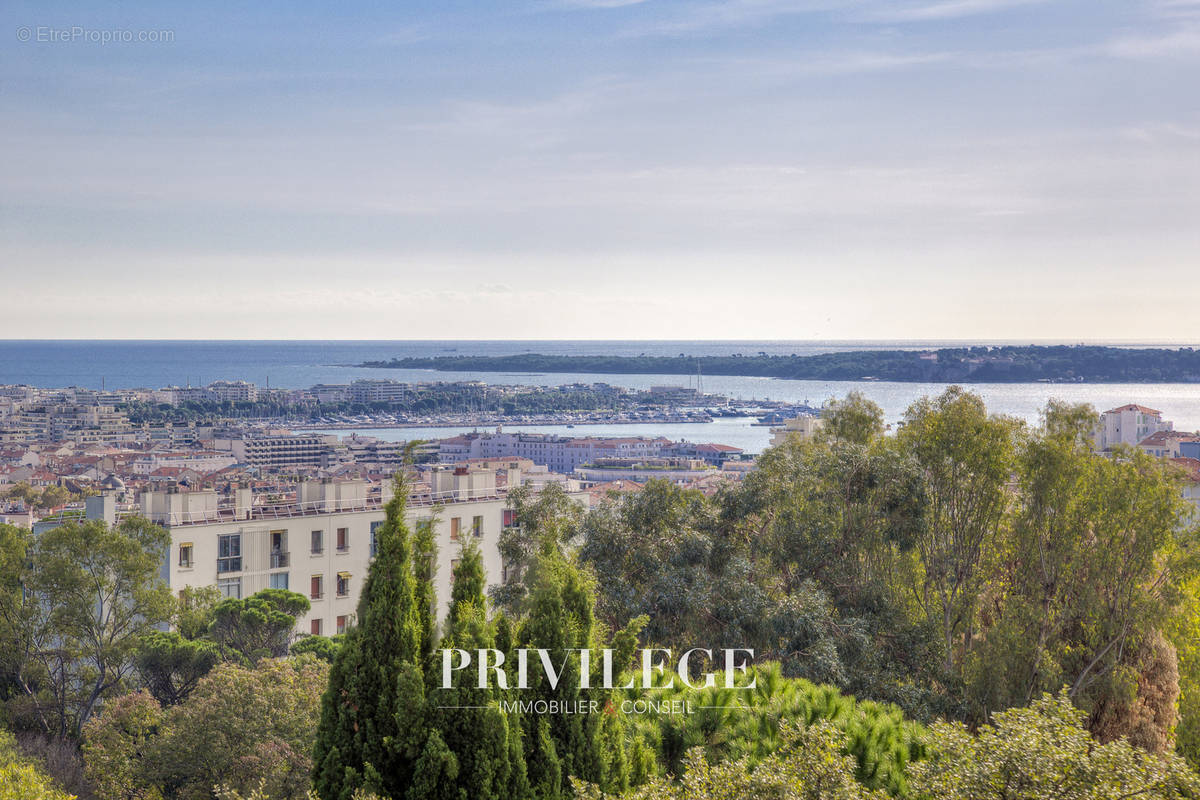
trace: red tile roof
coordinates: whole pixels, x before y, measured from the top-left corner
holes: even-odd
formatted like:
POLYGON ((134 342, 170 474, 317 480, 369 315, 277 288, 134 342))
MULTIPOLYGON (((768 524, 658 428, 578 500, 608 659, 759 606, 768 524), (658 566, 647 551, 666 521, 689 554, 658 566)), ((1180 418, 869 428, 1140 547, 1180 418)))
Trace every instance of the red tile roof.
POLYGON ((1105 413, 1116 413, 1124 411, 1139 411, 1146 414, 1157 415, 1162 415, 1160 411, 1139 405, 1135 404, 1129 404, 1112 409, 1105 413))
POLYGON ((1170 459, 1171 463, 1183 468, 1187 474, 1188 479, 1193 482, 1200 483, 1200 460, 1188 457, 1174 458, 1170 459))
POLYGON ((1191 442, 1200 441, 1200 436, 1173 431, 1158 431, 1148 436, 1138 443, 1140 447, 1152 446, 1162 446, 1172 441, 1185 442, 1191 442))

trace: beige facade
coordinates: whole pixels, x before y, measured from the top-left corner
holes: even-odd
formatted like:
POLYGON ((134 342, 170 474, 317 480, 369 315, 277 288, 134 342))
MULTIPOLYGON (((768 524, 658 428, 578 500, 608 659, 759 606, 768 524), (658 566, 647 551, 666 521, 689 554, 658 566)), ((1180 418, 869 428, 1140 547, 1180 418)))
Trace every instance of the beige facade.
MULTIPOLYGON (((333 635, 352 621, 374 550, 376 529, 383 524, 391 489, 357 481, 300 483, 294 502, 272 505, 255 505, 248 489, 237 489, 231 501, 221 502, 215 492, 146 492, 140 502, 144 515, 169 530, 172 540, 166 574, 171 589, 177 592, 186 587, 216 586, 227 596, 247 597, 265 588, 286 588, 309 597, 313 609, 297 623, 297 633, 333 635)), ((490 471, 445 468, 434 473, 431 486, 410 496, 407 513, 410 531, 423 524, 433 524, 439 557, 434 581, 439 620, 448 613, 452 572, 464 543, 470 539, 480 546, 488 585, 502 582, 504 573, 498 542, 506 517, 507 500, 490 471)))
POLYGON ((771 445, 776 446, 783 444, 789 437, 794 435, 803 440, 812 438, 821 427, 822 421, 820 417, 812 415, 803 415, 786 420, 783 427, 771 429, 772 436, 771 445))
POLYGON ((1161 411, 1134 404, 1117 407, 1101 414, 1094 438, 1095 448, 1100 451, 1108 450, 1118 445, 1136 446, 1146 438, 1160 431, 1169 431, 1173 429, 1173 423, 1163 420, 1161 411))

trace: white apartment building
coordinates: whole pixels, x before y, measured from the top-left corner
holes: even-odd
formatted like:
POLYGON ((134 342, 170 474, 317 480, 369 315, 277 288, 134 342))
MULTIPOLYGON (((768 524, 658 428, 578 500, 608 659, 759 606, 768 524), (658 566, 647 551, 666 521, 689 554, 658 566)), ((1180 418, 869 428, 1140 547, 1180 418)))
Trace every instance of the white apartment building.
POLYGON ((222 380, 210 383, 207 388, 214 400, 221 402, 254 402, 258 400, 259 393, 255 384, 240 380, 236 381, 226 381, 222 380))
POLYGON ((719 474, 717 468, 702 459, 672 457, 668 458, 599 458, 593 463, 581 465, 574 474, 586 485, 622 480, 643 483, 650 480, 661 479, 676 483, 688 482, 706 476, 719 474))
POLYGON ((570 438, 550 434, 508 433, 464 434, 440 442, 439 460, 443 463, 455 463, 471 459, 525 458, 559 473, 573 473, 579 466, 592 462, 598 458, 634 458, 657 457, 675 444, 665 437, 651 438, 636 437, 616 438, 570 438))
POLYGON ((182 387, 170 386, 152 391, 153 402, 164 403, 174 406, 189 402, 203 403, 212 401, 216 398, 209 389, 204 387, 182 387))
POLYGON ((73 441, 80 444, 117 441, 132 441, 135 435, 126 415, 115 410, 113 406, 69 404, 25 404, 14 410, 8 424, 27 441, 73 441))
POLYGON ((249 433, 237 438, 215 438, 213 444, 214 449, 231 452, 237 463, 274 470, 284 470, 299 467, 321 468, 329 465, 329 457, 332 445, 336 443, 336 437, 329 437, 313 434, 279 433, 249 433))
MULTIPOLYGON (((255 505, 249 489, 236 489, 231 502, 221 502, 214 491, 158 491, 142 494, 141 513, 169 530, 172 539, 165 574, 173 592, 188 587, 217 586, 225 596, 245 597, 266 588, 285 588, 308 596, 313 609, 297 623, 297 633, 335 635, 351 623, 376 545, 375 533, 385 520, 384 508, 391 495, 391 488, 354 480, 339 482, 327 481, 299 483, 295 500, 277 505, 255 505)), ((470 537, 480 545, 486 580, 493 585, 505 579, 498 540, 505 524, 511 521, 504 489, 497 489, 494 471, 438 466, 430 472, 430 483, 412 494, 406 510, 410 531, 425 523, 433 525, 439 554, 434 581, 439 620, 448 614, 452 572, 463 544, 470 537)), ((586 495, 576 497, 586 504, 586 495)))
POLYGON ((215 472, 236 463, 236 459, 230 452, 202 451, 150 452, 133 460, 130 465, 132 472, 146 477, 160 468, 184 468, 193 470, 201 474, 215 472))
POLYGON ((1160 411, 1135 404, 1130 404, 1111 409, 1101 414, 1095 437, 1095 448, 1099 451, 1108 450, 1120 444, 1135 446, 1154 433, 1173 430, 1173 423, 1162 419, 1162 415, 1160 411))
POLYGON ((377 403, 400 402, 404 400, 409 388, 407 384, 388 379, 357 379, 349 384, 347 395, 349 401, 363 403, 377 403))

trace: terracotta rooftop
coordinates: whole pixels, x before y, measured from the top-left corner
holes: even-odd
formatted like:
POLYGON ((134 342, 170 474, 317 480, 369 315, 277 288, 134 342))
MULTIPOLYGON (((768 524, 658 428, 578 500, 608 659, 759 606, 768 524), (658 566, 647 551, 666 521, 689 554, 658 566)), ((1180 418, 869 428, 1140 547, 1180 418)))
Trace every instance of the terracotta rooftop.
POLYGON ((1138 443, 1141 447, 1166 445, 1169 441, 1190 442, 1200 441, 1200 437, 1194 434, 1184 433, 1173 431, 1158 431, 1148 436, 1138 443))
POLYGON ((1170 459, 1171 463, 1176 465, 1182 468, 1186 471, 1188 479, 1193 482, 1200 483, 1200 460, 1188 457, 1174 458, 1170 459))
POLYGON ((1112 409, 1105 413, 1118 413, 1124 411, 1139 411, 1146 414, 1162 416, 1160 411, 1136 404, 1128 404, 1123 406, 1112 409))

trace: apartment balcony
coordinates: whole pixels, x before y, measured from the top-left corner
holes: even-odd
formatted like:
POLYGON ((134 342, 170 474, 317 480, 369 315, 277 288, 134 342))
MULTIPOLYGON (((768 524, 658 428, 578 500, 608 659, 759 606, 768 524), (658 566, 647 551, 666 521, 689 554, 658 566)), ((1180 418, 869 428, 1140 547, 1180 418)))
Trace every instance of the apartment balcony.
POLYGON ((218 558, 217 563, 217 573, 222 574, 232 572, 242 572, 242 559, 239 557, 229 557, 227 558, 218 558))
POLYGON ((270 568, 273 569, 285 568, 290 566, 290 552, 276 551, 270 553, 270 568))

